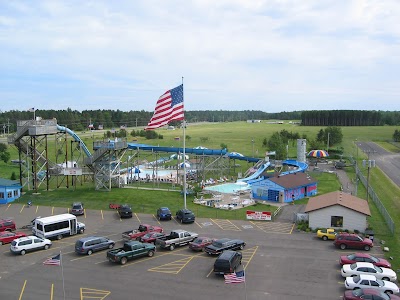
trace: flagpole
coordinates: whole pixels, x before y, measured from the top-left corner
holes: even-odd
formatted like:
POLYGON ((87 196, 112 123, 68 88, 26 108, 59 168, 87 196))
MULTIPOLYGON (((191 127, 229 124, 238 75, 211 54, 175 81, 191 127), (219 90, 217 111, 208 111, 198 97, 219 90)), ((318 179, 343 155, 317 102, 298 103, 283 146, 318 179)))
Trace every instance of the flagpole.
POLYGON ((63 299, 65 300, 65 284, 64 279, 63 264, 63 260, 61 250, 60 251, 60 262, 62 275, 62 279, 63 293, 63 299))
MULTIPOLYGON (((185 163, 186 156, 185 151, 186 145, 186 141, 185 130, 186 126, 185 119, 183 119, 183 166, 184 174, 183 181, 184 189, 183 187, 184 197, 184 207, 186 210, 187 206, 186 183, 186 161, 185 163)), ((182 94, 183 92, 183 81, 184 77, 182 75, 182 94)))

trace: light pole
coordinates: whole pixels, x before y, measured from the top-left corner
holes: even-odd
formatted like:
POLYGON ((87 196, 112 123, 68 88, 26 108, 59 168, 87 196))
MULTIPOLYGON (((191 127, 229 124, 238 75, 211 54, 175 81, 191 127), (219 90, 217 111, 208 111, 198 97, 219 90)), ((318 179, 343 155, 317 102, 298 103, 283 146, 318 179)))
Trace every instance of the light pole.
POLYGON ((329 154, 329 146, 330 138, 330 134, 328 131, 327 138, 327 151, 329 154))
POLYGON ((252 141, 252 154, 254 158, 254 139, 253 137, 251 143, 252 141))
POLYGON ((367 199, 367 203, 369 200, 369 184, 370 172, 370 168, 375 167, 375 160, 363 160, 363 166, 367 166, 367 199))

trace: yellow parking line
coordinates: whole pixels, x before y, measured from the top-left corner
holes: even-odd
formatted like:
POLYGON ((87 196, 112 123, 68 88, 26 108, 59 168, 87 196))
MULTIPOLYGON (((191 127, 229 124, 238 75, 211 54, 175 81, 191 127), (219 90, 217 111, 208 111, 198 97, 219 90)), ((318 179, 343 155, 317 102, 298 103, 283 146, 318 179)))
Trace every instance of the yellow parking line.
POLYGON ((139 222, 140 224, 141 222, 139 218, 135 212, 135 215, 137 219, 139 222))
POLYGON ((101 215, 103 221, 104 219, 103 210, 101 210, 101 215))
POLYGON ((196 221, 195 220, 196 225, 197 225, 201 228, 203 227, 196 221))
POLYGON ((67 213, 70 213, 70 209, 69 207, 67 213))
POLYGON ((51 215, 54 215, 54 207, 52 207, 52 211, 51 215))
POLYGON ((11 205, 11 202, 7 207, 5 211, 7 211, 11 205))
POLYGON ((84 209, 84 216, 86 219, 86 209, 84 209))
POLYGON ((295 227, 296 222, 295 224, 294 222, 292 228, 289 233, 289 234, 293 234, 292 233, 295 227))
POLYGON ((245 270, 246 268, 254 256, 257 250, 258 250, 258 246, 256 246, 256 248, 253 253, 250 257, 246 264, 246 266, 244 268, 245 270))
POLYGON ((37 214, 39 206, 37 204, 35 214, 37 214))
POLYGON ((24 292, 27 281, 28 280, 25 280, 22 288, 21 291, 19 298, 19 300, 23 299, 22 298, 22 296, 24 292))
POLYGON ((51 284, 50 299, 51 300, 53 299, 54 291, 54 284, 51 284))
POLYGON ((152 215, 154 219, 155 218, 158 224, 161 225, 160 221, 158 220, 154 214, 152 215))
POLYGON ((22 209, 21 207, 20 213, 22 213, 23 209, 24 209, 25 205, 22 205, 22 209))
POLYGON ((207 274, 206 278, 207 278, 213 273, 213 269, 212 268, 208 274, 207 274))

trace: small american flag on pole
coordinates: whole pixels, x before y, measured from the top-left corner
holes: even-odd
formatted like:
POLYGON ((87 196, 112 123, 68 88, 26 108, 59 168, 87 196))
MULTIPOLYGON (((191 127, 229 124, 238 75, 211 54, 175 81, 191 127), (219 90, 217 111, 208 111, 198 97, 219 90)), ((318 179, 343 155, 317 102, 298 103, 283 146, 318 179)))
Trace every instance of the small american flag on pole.
POLYGON ((183 120, 184 118, 183 90, 183 83, 177 87, 169 90, 160 96, 156 104, 155 110, 153 115, 145 130, 152 130, 163 126, 168 124, 169 122, 174 121, 183 120))
POLYGON ((241 271, 229 274, 225 274, 224 276, 226 285, 227 284, 237 283, 241 283, 245 282, 245 275, 244 270, 241 271))
POLYGON ((45 265, 51 265, 60 266, 61 264, 61 254, 59 254, 55 256, 47 259, 42 263, 45 265))

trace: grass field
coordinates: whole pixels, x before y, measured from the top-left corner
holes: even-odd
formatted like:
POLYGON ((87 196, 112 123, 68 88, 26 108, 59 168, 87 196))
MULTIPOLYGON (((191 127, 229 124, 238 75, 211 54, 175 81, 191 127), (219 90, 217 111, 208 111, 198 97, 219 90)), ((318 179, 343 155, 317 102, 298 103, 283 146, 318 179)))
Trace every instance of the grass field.
MULTIPOLYGON (((268 138, 275 132, 286 130, 290 132, 298 132, 301 136, 306 135, 308 140, 315 139, 318 132, 322 127, 306 127, 290 124, 278 124, 233 122, 231 123, 213 123, 189 124, 186 130, 186 147, 203 146, 212 149, 220 149, 222 145, 226 145, 229 151, 239 152, 247 156, 262 158, 268 149, 262 146, 263 139, 268 138)), ((30 190, 17 201, 25 204, 29 200, 33 200, 35 204, 68 207, 75 201, 83 201, 87 208, 100 209, 107 209, 110 203, 131 203, 135 212, 152 213, 161 205, 169 206, 173 211, 183 207, 183 198, 178 191, 164 191, 136 189, 113 189, 109 192, 94 191, 94 183, 86 183, 73 189, 60 188, 49 191, 40 191, 40 195, 34 195, 30 190)), ((374 141, 389 151, 396 152, 400 151, 393 143, 389 143, 396 128, 388 126, 374 126, 372 127, 342 127, 343 141, 340 145, 330 145, 330 148, 343 148, 345 157, 350 156, 356 157, 355 141, 374 141)), ((396 186, 376 167, 371 170, 370 184, 389 211, 398 229, 400 225, 400 189, 396 186)), ((393 236, 389 234, 385 223, 372 201, 370 205, 372 216, 369 221, 379 239, 385 240, 385 246, 391 247, 388 256, 393 257, 394 268, 400 268, 400 241, 397 234, 393 236)), ((225 211, 196 205, 192 203, 193 197, 189 196, 187 200, 188 208, 193 209, 198 217, 210 217, 232 219, 245 219, 244 209, 225 211)), ((162 129, 156 131, 163 135, 163 139, 149 140, 140 137, 134 142, 153 145, 182 147, 182 130, 166 130, 162 129), (178 136, 181 140, 175 140, 178 136)), ((317 178, 319 180, 318 189, 320 194, 340 189, 340 184, 337 180, 323 174, 317 178)), ((19 167, 11 163, 6 164, 0 161, 0 177, 9 179, 12 173, 19 174, 19 167)), ((85 133, 77 133, 90 149, 94 140, 103 139, 103 132, 85 133)), ((289 144, 289 150, 288 157, 296 158, 298 145, 294 142, 289 144)), ((274 206, 258 204, 254 209, 274 211, 274 206)), ((236 172, 244 172, 252 165, 242 162, 236 172)), ((15 147, 8 147, 12 159, 18 159, 18 154, 15 147)), ((152 153, 140 153, 141 159, 155 160, 152 153)), ((365 199, 367 193, 360 183, 358 196, 365 199)), ((55 157, 55 150, 49 142, 49 157, 55 157)), ((351 179, 355 177, 353 168, 346 169, 351 179)), ((359 162, 366 158, 364 154, 359 152, 359 162)), ((134 137, 128 137, 128 143, 134 137)))

